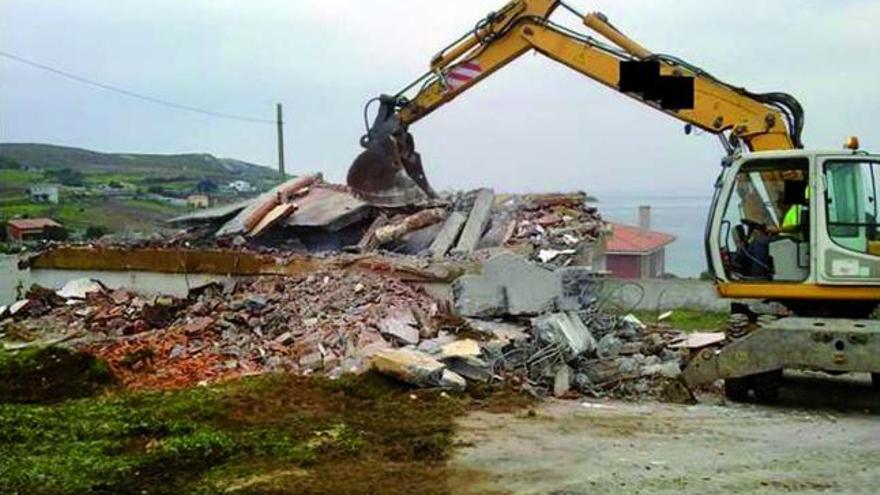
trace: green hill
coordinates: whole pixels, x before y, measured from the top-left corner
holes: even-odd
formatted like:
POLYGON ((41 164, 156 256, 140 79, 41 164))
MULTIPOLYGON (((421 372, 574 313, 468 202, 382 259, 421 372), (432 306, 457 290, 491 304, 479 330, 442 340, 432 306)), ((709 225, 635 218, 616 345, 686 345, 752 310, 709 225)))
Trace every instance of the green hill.
POLYGON ((167 155, 149 154, 103 153, 77 148, 44 144, 26 143, 0 143, 0 156, 29 167, 50 170, 73 169, 85 174, 107 175, 112 174, 130 175, 134 178, 149 178, 206 179, 218 181, 246 180, 258 184, 267 181, 277 180, 277 172, 272 169, 254 164, 232 159, 217 158, 209 154, 189 154, 167 155))

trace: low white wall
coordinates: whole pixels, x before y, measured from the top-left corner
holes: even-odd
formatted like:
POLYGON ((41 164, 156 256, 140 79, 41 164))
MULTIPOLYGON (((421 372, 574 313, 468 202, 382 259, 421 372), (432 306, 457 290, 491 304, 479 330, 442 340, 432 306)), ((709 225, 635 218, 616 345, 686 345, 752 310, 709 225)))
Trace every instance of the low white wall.
POLYGON ((615 304, 626 310, 647 310, 651 311, 684 308, 705 311, 728 312, 731 301, 720 298, 715 289, 714 282, 692 279, 656 280, 611 280, 605 281, 605 293, 611 300, 615 304))

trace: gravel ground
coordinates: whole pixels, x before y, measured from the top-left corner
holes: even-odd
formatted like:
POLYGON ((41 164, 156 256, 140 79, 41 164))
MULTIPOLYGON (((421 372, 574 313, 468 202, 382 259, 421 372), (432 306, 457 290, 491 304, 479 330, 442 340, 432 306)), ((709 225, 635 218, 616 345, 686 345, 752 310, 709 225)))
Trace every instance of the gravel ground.
POLYGON ((697 407, 665 404, 586 401, 548 401, 531 412, 502 415, 474 412, 460 420, 459 448, 452 462, 454 470, 450 488, 453 493, 505 494, 694 493, 877 493, 880 477, 880 392, 873 390, 865 377, 854 375, 832 378, 800 374, 787 377, 779 404, 771 407, 747 404, 728 404, 716 397, 705 397, 697 407))

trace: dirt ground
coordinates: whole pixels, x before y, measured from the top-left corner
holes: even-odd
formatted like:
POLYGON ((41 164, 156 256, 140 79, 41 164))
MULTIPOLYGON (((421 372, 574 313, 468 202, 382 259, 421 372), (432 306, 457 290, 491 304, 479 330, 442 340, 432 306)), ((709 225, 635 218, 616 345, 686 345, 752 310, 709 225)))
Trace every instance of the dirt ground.
POLYGON ((639 404, 610 401, 550 401, 539 405, 534 411, 499 415, 477 412, 460 419, 459 448, 452 461, 453 473, 450 489, 453 493, 473 494, 726 493, 853 493, 876 494, 880 483, 880 393, 872 389, 868 379, 855 375, 834 378, 800 374, 787 377, 780 401, 772 407, 749 404, 726 404, 718 397, 703 397, 700 405, 690 406, 651 403, 639 404))

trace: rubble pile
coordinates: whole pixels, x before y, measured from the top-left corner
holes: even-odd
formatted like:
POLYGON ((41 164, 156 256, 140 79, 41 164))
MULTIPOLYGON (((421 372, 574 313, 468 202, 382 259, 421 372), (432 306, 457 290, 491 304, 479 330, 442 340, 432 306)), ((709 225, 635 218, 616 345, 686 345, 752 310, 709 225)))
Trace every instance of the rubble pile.
POLYGON ((481 275, 464 275, 453 284, 455 307, 459 313, 471 317, 468 324, 495 337, 483 349, 483 358, 495 375, 521 382, 537 394, 565 395, 573 391, 589 395, 644 396, 665 393, 670 383, 678 386, 685 353, 674 348, 684 337, 678 332, 657 326, 650 328, 631 316, 624 317, 607 315, 601 311, 601 279, 586 267, 550 267, 529 262, 511 254, 501 254, 484 263, 481 275))
POLYGON ((267 277, 213 284, 194 291, 187 300, 164 297, 145 298, 122 290, 109 290, 96 284, 80 298, 65 299, 45 289, 32 291, 2 327, 7 340, 39 340, 44 343, 59 343, 89 351, 108 360, 125 385, 135 388, 175 388, 237 376, 272 371, 307 373, 322 371, 332 375, 364 370, 367 358, 380 350, 413 343, 441 329, 440 307, 423 291, 393 278, 369 273, 317 272, 302 278, 267 277), (53 294, 50 304, 39 294, 53 294))
POLYGON ((670 383, 677 383, 687 349, 675 349, 684 336, 672 330, 643 325, 633 317, 610 316, 602 311, 601 276, 584 266, 556 266, 534 262, 506 250, 481 263, 479 272, 459 276, 451 286, 450 301, 434 300, 421 286, 403 281, 385 271, 365 271, 337 267, 314 270, 304 275, 228 279, 192 290, 187 298, 146 297, 123 290, 111 290, 92 280, 73 280, 58 291, 34 287, 26 299, 0 311, 0 336, 11 351, 33 345, 65 345, 106 359, 123 384, 132 388, 179 388, 246 375, 277 371, 301 374, 323 373, 332 377, 374 369, 419 387, 466 388, 469 382, 512 382, 537 395, 647 396, 665 393, 670 383))
POLYGON ((448 194, 430 203, 401 209, 375 207, 354 196, 348 187, 327 183, 317 174, 293 179, 253 200, 203 211, 170 220, 171 225, 187 229, 176 238, 195 245, 246 246, 257 248, 269 246, 290 251, 325 252, 353 251, 362 252, 379 250, 438 259, 446 257, 468 258, 476 252, 496 248, 509 248, 536 261, 558 265, 593 263, 593 246, 601 242, 607 232, 607 227, 594 207, 587 205, 586 194, 497 195, 490 189, 448 194))

